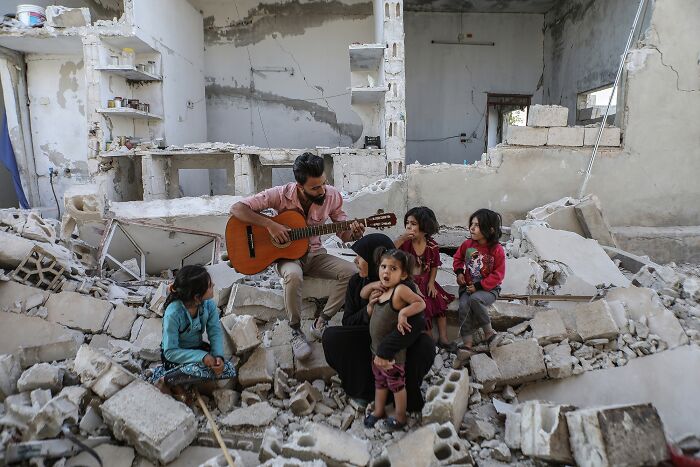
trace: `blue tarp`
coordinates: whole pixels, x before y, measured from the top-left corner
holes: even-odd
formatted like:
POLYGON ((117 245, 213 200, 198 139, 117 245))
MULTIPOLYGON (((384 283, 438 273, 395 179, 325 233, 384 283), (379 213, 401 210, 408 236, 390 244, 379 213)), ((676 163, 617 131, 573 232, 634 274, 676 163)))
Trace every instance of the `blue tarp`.
POLYGON ((25 195, 21 184, 21 180, 14 153, 10 139, 8 130, 6 114, 3 114, 2 122, 2 126, 0 138, 0 163, 5 166, 12 176, 15 192, 21 208, 26 209, 30 207, 25 195))

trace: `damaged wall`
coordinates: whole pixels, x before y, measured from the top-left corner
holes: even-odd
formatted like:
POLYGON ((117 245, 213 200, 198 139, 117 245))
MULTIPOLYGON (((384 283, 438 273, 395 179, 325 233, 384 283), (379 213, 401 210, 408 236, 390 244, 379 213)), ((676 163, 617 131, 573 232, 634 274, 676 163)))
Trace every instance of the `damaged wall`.
MULTIPOLYGON (((562 105, 570 109, 569 124, 575 125, 577 94, 604 86, 612 84, 619 66, 620 58, 631 28, 639 2, 627 0, 572 0, 565 2, 560 2, 545 15, 544 54, 545 58, 544 75, 544 103, 562 105)), ((642 23, 642 31, 648 24, 648 13, 646 21, 642 23)))
MULTIPOLYGON (((624 133, 624 148, 620 150, 601 150, 593 168, 588 191, 599 196, 610 223, 615 226, 653 226, 698 225, 700 217, 700 186, 697 182, 700 165, 698 145, 700 136, 700 62, 700 3, 693 0, 679 0, 671 2, 655 2, 650 26, 643 45, 632 50, 626 66, 627 70, 624 133)), ((487 157, 490 163, 467 167, 445 165, 409 167, 408 206, 424 204, 434 208, 440 221, 446 224, 463 225, 467 222, 464 214, 481 207, 489 207, 503 212, 506 224, 535 207, 566 196, 577 196, 591 152, 591 148, 523 147, 500 146, 491 150, 487 157), (451 188, 449 192, 434 190, 437 186, 451 188), (448 206, 444 201, 447 195, 451 201, 448 206)))
MULTIPOLYGON (((32 0, 31 4, 43 7, 57 4, 68 7, 85 7, 89 8, 92 20, 111 20, 114 18, 120 18, 124 12, 124 0, 62 0, 58 1, 54 0, 32 0)), ((19 0, 0 0, 0 13, 15 13, 17 4, 26 4, 26 2, 19 0)))
POLYGON ((478 159, 485 150, 487 93, 533 95, 532 103, 542 103, 541 82, 543 62, 543 16, 534 14, 487 14, 423 13, 407 12, 405 20, 406 39, 407 147, 406 162, 431 163, 435 162, 470 163, 478 159), (474 36, 463 41, 494 41, 495 47, 433 44, 432 40, 457 41, 460 33, 470 33, 474 36), (465 133, 469 139, 461 144, 459 138, 439 140, 465 133))
POLYGON ((203 10, 204 24, 208 140, 254 145, 280 147, 350 146, 362 133, 361 120, 351 109, 349 92, 350 80, 348 46, 354 42, 374 42, 373 6, 369 0, 296 1, 280 3, 260 3, 250 0, 233 3, 196 0, 194 4, 203 10))

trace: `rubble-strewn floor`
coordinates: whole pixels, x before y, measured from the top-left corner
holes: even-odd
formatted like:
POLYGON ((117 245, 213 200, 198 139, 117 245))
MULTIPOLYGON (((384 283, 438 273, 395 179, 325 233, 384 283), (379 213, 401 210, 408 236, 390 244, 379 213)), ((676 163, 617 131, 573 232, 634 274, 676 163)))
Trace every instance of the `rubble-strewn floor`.
MULTIPOLYGON (((490 312, 499 337, 490 349, 479 343, 481 353, 466 360, 465 355, 439 352, 423 384, 427 402, 422 414, 412 414, 407 431, 395 433, 363 427, 364 407, 346 397, 333 370, 326 364, 320 342, 312 343, 313 357, 304 363, 293 359, 279 278, 272 268, 251 278, 240 275, 222 263, 209 267, 227 336, 226 351, 238 368, 239 376, 203 397, 238 465, 410 465, 579 463, 593 455, 613 466, 631 443, 616 424, 620 416, 637 421, 635 462, 648 463, 665 460, 663 423, 670 425, 674 404, 634 405, 618 409, 576 408, 569 403, 517 402, 521 394, 533 394, 532 386, 521 391, 522 384, 547 381, 556 393, 557 381, 587 372, 613 369, 675 348, 700 353, 700 267, 696 265, 658 265, 648 262, 634 272, 621 270, 597 244, 574 233, 550 229, 539 220, 516 221, 506 247, 508 262, 503 294, 578 295, 592 299, 497 302, 490 312), (581 433, 600 433, 595 443, 583 439, 581 433)), ((35 456, 50 456, 31 465, 92 465, 92 458, 68 440, 64 426, 97 451, 107 465, 203 465, 225 465, 205 416, 195 403, 189 407, 163 394, 144 381, 160 359, 162 305, 171 271, 139 283, 121 270, 108 270, 103 279, 96 276, 94 252, 77 239, 57 240, 58 225, 26 211, 0 210, 0 345, 0 464, 25 456, 31 441, 37 441, 35 456)), ((317 279, 304 281, 304 330, 323 306, 329 282, 317 279)), ((694 430, 673 437, 688 455, 700 456, 700 427, 694 430)), ((456 291, 450 258, 445 256, 437 280, 449 291, 456 291)), ((693 413, 699 411, 700 400, 677 401, 693 413)), ((124 264, 138 272, 139 262, 131 259, 124 264)), ((628 405, 646 402, 617 397, 628 405)), ((330 250, 349 260, 338 248, 330 250)), ((340 314, 331 323, 339 325, 340 314)))

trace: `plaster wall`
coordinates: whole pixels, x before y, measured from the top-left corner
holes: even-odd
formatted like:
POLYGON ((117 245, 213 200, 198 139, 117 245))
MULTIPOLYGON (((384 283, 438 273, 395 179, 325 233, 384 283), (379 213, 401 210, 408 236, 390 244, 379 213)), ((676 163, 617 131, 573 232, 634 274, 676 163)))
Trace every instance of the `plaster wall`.
POLYGON ((542 97, 541 83, 543 64, 543 15, 536 14, 432 13, 420 13, 407 11, 405 15, 407 143, 406 163, 420 162, 424 164, 436 162, 470 163, 478 159, 485 149, 487 93, 532 95, 532 103, 541 103, 542 97), (459 33, 470 33, 474 36, 463 41, 494 41, 496 46, 476 46, 432 44, 430 40, 457 41, 459 33), (441 141, 416 141, 439 139, 458 135, 465 132, 469 139, 463 145, 457 137, 441 141))
POLYGON ((361 0, 263 2, 243 0, 237 2, 192 0, 202 10, 204 15, 205 62, 208 133, 208 140, 272 147, 352 146, 362 133, 362 122, 350 105, 350 79, 348 47, 353 42, 373 43, 375 34, 372 1, 361 0))
POLYGON ((32 140, 39 190, 39 206, 50 208, 46 211, 51 215, 56 215, 55 203, 49 180, 49 169, 53 168, 60 173, 54 179, 54 185, 58 199, 62 199, 64 188, 72 184, 84 183, 88 178, 87 157, 87 123, 85 106, 86 90, 84 65, 82 56, 42 55, 31 54, 26 56, 28 90, 32 140), (70 170, 70 174, 65 173, 66 168, 70 170))
MULTIPOLYGON (((577 94, 604 86, 613 84, 620 61, 639 2, 627 0, 572 0, 565 2, 560 2, 545 14, 544 53, 545 60, 544 73, 544 103, 562 105, 569 108, 569 124, 574 125, 576 117, 577 94)), ((646 30, 649 14, 641 27, 646 30)), ((655 0, 648 0, 649 5, 655 0)))
MULTIPOLYGON (((45 6, 58 4, 68 7, 87 7, 90 11, 92 21, 97 20, 111 20, 114 18, 120 18, 124 11, 124 0, 61 0, 59 3, 54 0, 32 0, 31 4, 40 6, 45 8, 45 6)), ((28 2, 21 0, 0 0, 0 13, 15 13, 17 4, 25 4, 28 2)))

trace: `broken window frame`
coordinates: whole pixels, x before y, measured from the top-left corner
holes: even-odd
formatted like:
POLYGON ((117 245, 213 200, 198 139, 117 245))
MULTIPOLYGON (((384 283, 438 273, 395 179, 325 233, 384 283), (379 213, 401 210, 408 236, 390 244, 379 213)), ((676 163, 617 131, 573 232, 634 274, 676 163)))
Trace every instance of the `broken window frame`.
MULTIPOLYGON (((526 94, 511 94, 487 93, 487 99, 485 115, 486 124, 484 144, 484 152, 488 151, 489 137, 489 111, 490 107, 514 107, 519 108, 522 110, 529 108, 532 103, 532 95, 526 94)), ((500 130, 501 137, 499 142, 503 142, 503 128, 497 128, 497 133, 500 130)), ((498 126, 502 126, 502 116, 499 110, 498 126)))
POLYGON ((211 260, 209 264, 213 265, 217 263, 220 256, 220 251, 223 240, 222 236, 214 233, 179 227, 173 227, 141 221, 112 218, 109 218, 98 251, 98 265, 100 277, 104 278, 104 263, 108 259, 115 263, 118 267, 137 280, 146 281, 146 255, 144 251, 130 234, 124 229, 123 225, 136 225, 149 228, 198 236, 209 237, 209 241, 190 252, 180 258, 180 267, 183 267, 185 260, 208 246, 213 245, 211 260), (138 252, 140 256, 140 275, 137 275, 131 270, 109 253, 109 248, 117 230, 120 230, 131 244, 138 252))

